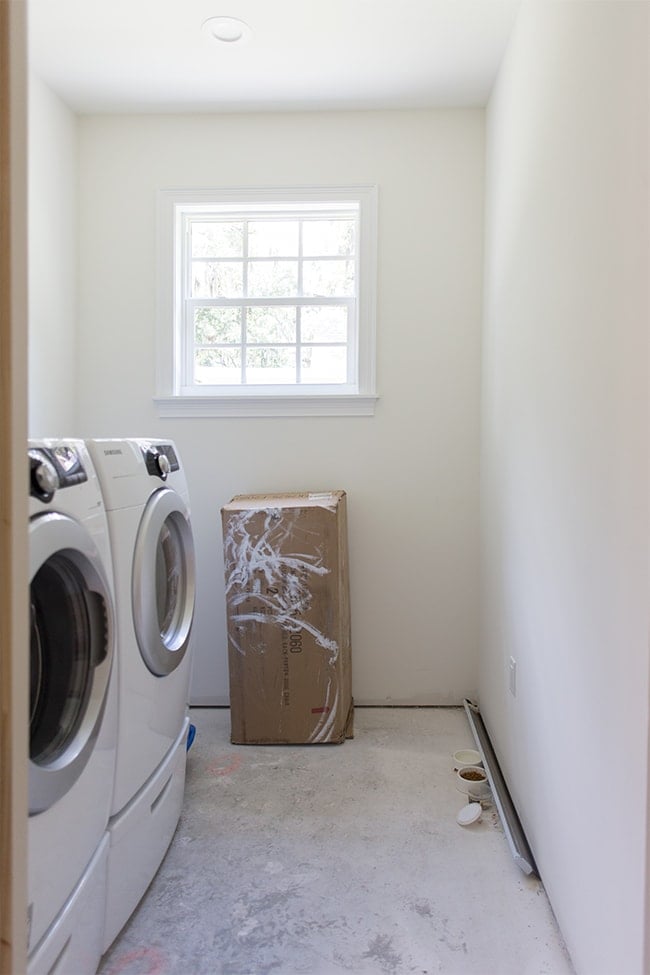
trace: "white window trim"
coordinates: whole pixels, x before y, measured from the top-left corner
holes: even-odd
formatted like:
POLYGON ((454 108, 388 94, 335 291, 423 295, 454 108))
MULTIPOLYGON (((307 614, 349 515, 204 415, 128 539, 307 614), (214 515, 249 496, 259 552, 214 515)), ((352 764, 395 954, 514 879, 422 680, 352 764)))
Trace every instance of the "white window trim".
POLYGON ((377 186, 358 185, 344 187, 240 188, 160 190, 158 194, 158 277, 156 351, 156 394, 154 401, 161 417, 181 417, 333 415, 373 415, 376 401, 375 370, 377 263, 377 186), (180 338, 175 328, 175 320, 180 320, 175 247, 175 219, 178 205, 199 207, 211 203, 317 202, 354 199, 360 206, 359 237, 359 257, 358 388, 329 392, 325 386, 311 390, 279 387, 234 387, 232 391, 191 395, 183 394, 175 367, 180 357, 180 338))

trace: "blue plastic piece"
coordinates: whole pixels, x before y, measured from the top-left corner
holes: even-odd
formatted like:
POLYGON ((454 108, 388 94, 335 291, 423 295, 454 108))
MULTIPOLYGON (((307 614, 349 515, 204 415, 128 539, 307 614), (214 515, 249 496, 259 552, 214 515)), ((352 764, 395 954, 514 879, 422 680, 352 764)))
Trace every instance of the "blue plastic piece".
POLYGON ((189 751, 194 741, 196 733, 196 726, 192 724, 189 725, 186 748, 186 751, 189 751))

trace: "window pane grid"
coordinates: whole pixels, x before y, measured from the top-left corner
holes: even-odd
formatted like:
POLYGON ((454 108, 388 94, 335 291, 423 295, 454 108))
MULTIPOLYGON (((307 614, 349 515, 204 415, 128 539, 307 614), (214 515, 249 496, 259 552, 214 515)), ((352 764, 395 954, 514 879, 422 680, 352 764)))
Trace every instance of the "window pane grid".
MULTIPOLYGON (((321 243, 325 232, 336 229, 344 232, 340 239, 329 242, 329 247, 335 250, 321 251, 312 244, 302 245, 303 252, 311 256, 321 253, 339 255, 352 254, 356 251, 355 228, 357 214, 352 212, 340 214, 327 214, 317 217, 301 217, 291 213, 281 213, 274 216, 266 214, 258 214, 239 218, 232 216, 207 215, 203 217, 189 214, 186 217, 190 233, 195 227, 197 231, 197 248, 192 245, 190 256, 195 259, 208 256, 205 251, 210 249, 210 242, 205 231, 211 227, 224 231, 221 235, 223 250, 218 249, 215 241, 212 247, 215 252, 210 256, 217 257, 236 256, 241 253, 239 246, 248 246, 250 239, 255 237, 256 233, 255 229, 251 230, 251 224, 259 226, 260 230, 266 226, 295 224, 298 232, 304 238, 304 228, 311 232, 317 227, 321 232, 321 243), (238 232, 242 239, 241 244, 231 238, 238 232), (229 235, 226 228, 230 228, 229 235)), ((297 252, 297 247, 289 252, 291 256, 295 256, 297 252)), ((292 235, 290 230, 284 237, 292 235)), ((278 230, 278 239, 282 233, 278 230)))
POLYGON ((343 329, 347 338, 349 317, 354 308, 354 299, 307 299, 298 304, 291 300, 280 299, 272 303, 270 299, 241 299, 229 301, 215 299, 190 302, 197 320, 203 311, 220 310, 238 316, 219 324, 233 335, 231 340, 220 341, 198 340, 195 329, 191 354, 192 362, 191 374, 198 385, 260 385, 255 374, 264 375, 263 383, 267 385, 309 385, 311 381, 305 374, 305 366, 312 366, 313 356, 334 355, 327 368, 336 370, 337 380, 327 373, 319 379, 340 384, 347 384, 351 366, 349 343, 336 338, 328 339, 322 333, 315 337, 305 335, 303 313, 317 316, 316 327, 312 321, 309 328, 312 333, 318 326, 318 316, 335 314, 334 320, 325 323, 336 331, 343 329), (253 340, 250 334, 249 312, 264 308, 291 311, 295 312, 295 341, 285 341, 276 335, 271 339, 253 340), (209 370, 219 369, 219 376, 213 375, 213 382, 200 378, 209 370), (275 374, 272 379, 263 373, 271 368, 275 374), (231 371, 237 368, 237 378, 231 371))
POLYGON ((199 386, 252 385, 349 385, 355 372, 356 352, 352 345, 357 303, 357 212, 322 211, 315 217, 304 217, 289 209, 272 214, 255 212, 239 218, 237 214, 187 214, 185 239, 184 356, 186 375, 199 386), (273 309, 294 311, 294 322, 272 313, 273 309), (303 334, 303 309, 310 312, 309 334, 303 334), (305 228, 310 233, 310 247, 305 254, 305 228), (241 320, 223 318, 229 311, 241 320), (265 231, 276 225, 277 235, 265 231), (296 248, 291 247, 291 238, 295 233, 296 248), (249 316, 258 309, 255 321, 249 316), (290 330, 295 340, 288 340, 290 330))

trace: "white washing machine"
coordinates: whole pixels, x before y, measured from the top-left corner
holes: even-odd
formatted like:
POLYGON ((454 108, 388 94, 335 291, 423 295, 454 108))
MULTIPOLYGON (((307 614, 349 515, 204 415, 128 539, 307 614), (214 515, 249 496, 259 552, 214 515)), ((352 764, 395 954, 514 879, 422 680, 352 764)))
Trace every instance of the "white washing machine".
POLYGON ((106 515, 96 474, 83 440, 29 441, 30 658, 28 878, 29 946, 28 972, 40 975, 66 954, 75 959, 75 973, 96 972, 101 952, 105 912, 107 837, 116 754, 117 726, 117 688, 113 673, 115 653, 115 622, 111 559, 106 515), (73 931, 68 922, 73 904, 82 902, 73 931), (79 890, 93 890, 92 898, 80 898, 79 890), (65 928, 69 933, 60 949, 56 949, 65 928))
POLYGON ((28 964, 28 975, 95 975, 101 959, 106 905, 106 893, 109 837, 106 831, 81 879, 44 936, 30 954, 28 964))
POLYGON ((100 481, 107 513, 114 571, 117 622, 118 740, 110 835, 105 949, 112 943, 145 891, 164 856, 180 816, 184 787, 190 664, 189 642, 194 610, 195 586, 194 551, 186 478, 173 442, 160 440, 116 439, 86 441, 100 481))

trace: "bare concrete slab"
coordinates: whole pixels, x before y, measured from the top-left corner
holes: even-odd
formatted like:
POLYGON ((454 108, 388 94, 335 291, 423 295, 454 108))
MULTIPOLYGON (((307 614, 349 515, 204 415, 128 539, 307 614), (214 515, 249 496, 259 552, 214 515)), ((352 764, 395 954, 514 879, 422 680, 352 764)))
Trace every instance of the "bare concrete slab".
POLYGON ((101 963, 100 975, 432 975, 569 975, 573 970, 540 880, 524 876, 513 862, 494 807, 485 808, 480 821, 463 829, 455 819, 466 798, 457 791, 451 754, 474 743, 463 708, 358 709, 355 716, 355 739, 338 746, 231 746, 228 710, 195 708, 190 715, 198 733, 189 754, 185 809, 170 850, 141 905, 101 963))

